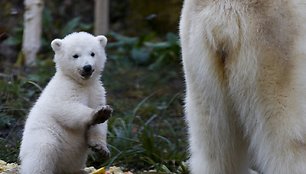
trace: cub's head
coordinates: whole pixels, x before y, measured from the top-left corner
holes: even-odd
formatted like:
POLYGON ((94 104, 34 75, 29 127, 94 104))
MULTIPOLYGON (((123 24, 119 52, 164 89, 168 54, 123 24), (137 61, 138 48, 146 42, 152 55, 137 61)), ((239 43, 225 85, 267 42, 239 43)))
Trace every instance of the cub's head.
POLYGON ((99 77, 104 67, 106 59, 105 51, 105 47, 107 43, 107 38, 104 36, 94 36, 88 33, 84 32, 76 32, 66 36, 62 39, 56 39, 51 42, 51 46, 55 53, 54 59, 56 66, 57 71, 61 71, 65 75, 69 76, 75 80, 82 83, 82 82, 99 77))

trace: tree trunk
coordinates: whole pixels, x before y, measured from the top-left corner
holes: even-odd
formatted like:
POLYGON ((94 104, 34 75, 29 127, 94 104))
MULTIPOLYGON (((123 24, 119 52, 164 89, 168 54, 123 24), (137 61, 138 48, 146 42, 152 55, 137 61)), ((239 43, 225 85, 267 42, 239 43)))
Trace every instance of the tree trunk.
POLYGON ((95 29, 94 33, 97 35, 99 35, 104 34, 104 35, 108 32, 109 28, 109 0, 95 0, 95 29))
POLYGON ((25 61, 27 66, 31 65, 35 62, 36 56, 37 53, 40 47, 41 33, 42 28, 41 23, 42 23, 42 19, 43 1, 41 0, 25 0, 24 3, 25 7, 24 22, 24 28, 23 39, 22 50, 24 54, 25 58, 25 61))

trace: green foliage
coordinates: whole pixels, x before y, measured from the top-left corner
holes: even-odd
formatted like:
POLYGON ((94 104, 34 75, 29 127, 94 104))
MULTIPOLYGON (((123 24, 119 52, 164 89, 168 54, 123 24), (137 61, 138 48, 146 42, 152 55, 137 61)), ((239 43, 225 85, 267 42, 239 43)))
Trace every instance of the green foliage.
POLYGON ((19 149, 19 144, 13 145, 7 143, 5 139, 1 138, 0 139, 0 159, 10 163, 15 162, 16 162, 16 159, 18 159, 19 149))
POLYGON ((42 21, 44 28, 43 26, 42 37, 42 49, 45 50, 50 50, 50 42, 55 38, 61 37, 61 38, 73 32, 78 31, 87 31, 89 32, 92 28, 92 24, 90 24, 83 22, 82 18, 78 16, 78 17, 71 18, 68 22, 64 23, 56 18, 55 19, 55 14, 52 14, 51 10, 49 8, 45 8, 43 11, 43 16, 42 21))
MULTIPOLYGON (((81 17, 75 17, 69 20, 68 22, 64 23, 57 18, 53 17, 55 16, 47 6, 43 11, 42 16, 42 28, 41 49, 43 51, 50 51, 50 42, 55 38, 59 37, 63 37, 70 33, 77 31, 88 31, 92 30, 93 25, 88 23, 84 22, 81 17)), ((12 46, 18 47, 18 50, 20 50, 22 44, 23 34, 23 25, 20 21, 17 26, 10 31, 10 37, 3 43, 12 46)))
POLYGON ((90 24, 82 23, 81 19, 80 17, 76 17, 74 18, 65 25, 62 31, 62 36, 66 36, 66 35, 71 33, 75 31, 89 31, 92 27, 92 25, 90 24))
POLYGON ((27 111, 23 108, 27 108, 27 98, 29 97, 30 93, 26 93, 24 87, 26 83, 24 80, 17 79, 14 79, 10 80, 0 80, 0 94, 1 98, 0 102, 1 107, 0 109, 2 117, 0 118, 1 122, 3 122, 2 126, 4 126, 9 123, 8 122, 8 121, 12 121, 13 118, 12 119, 8 119, 8 117, 12 117, 18 118, 23 116, 26 112, 27 111))
POLYGON ((145 65, 151 69, 155 69, 167 65, 167 66, 176 65, 180 62, 180 46, 179 41, 177 35, 172 33, 168 33, 165 41, 159 42, 154 41, 156 38, 154 34, 145 35, 138 37, 129 37, 123 36, 117 33, 110 33, 110 35, 116 41, 108 44, 108 49, 115 50, 118 54, 112 58, 118 59, 127 56, 134 62, 139 65, 145 65))
MULTIPOLYGON (((7 127, 9 127, 13 125, 13 124, 16 120, 16 119, 3 113, 0 113, 0 119, 1 117, 0 122, 0 128, 7 127)), ((5 110, 2 108, 0 108, 0 110, 5 110)))
POLYGON ((0 78, 0 128, 4 126, 8 126, 15 118, 24 118, 28 111, 28 109, 36 99, 42 90, 43 86, 47 83, 51 76, 54 72, 54 64, 49 60, 44 61, 37 61, 37 68, 28 74, 22 74, 24 73, 10 75, 8 74, 4 74, 4 78, 0 78))
MULTIPOLYGON (((135 108, 131 114, 109 120, 109 131, 108 140, 109 146, 112 152, 112 158, 105 164, 109 166, 112 165, 118 165, 133 169, 153 169, 160 173, 177 173, 186 174, 188 171, 185 162, 187 156, 186 151, 180 150, 181 144, 182 143, 179 138, 170 139, 169 137, 176 137, 177 135, 173 129, 171 124, 167 123, 163 129, 167 131, 168 137, 162 135, 163 133, 155 122, 158 116, 157 114, 154 114, 149 118, 145 120, 143 117, 139 116, 139 112, 153 95, 150 95, 142 100, 135 108)), ((167 107, 162 109, 168 109, 167 107)))
POLYGON ((10 36, 7 40, 6 39, 4 43, 11 46, 17 46, 21 47, 23 34, 23 29, 20 24, 19 26, 15 27, 12 31, 13 34, 11 38, 10 36))

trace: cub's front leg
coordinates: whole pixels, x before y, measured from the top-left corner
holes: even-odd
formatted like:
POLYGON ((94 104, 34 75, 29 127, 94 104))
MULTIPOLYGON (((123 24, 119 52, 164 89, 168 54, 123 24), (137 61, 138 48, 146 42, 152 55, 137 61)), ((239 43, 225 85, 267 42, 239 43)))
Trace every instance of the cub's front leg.
MULTIPOLYGON (((105 120, 106 122, 97 122, 97 124, 93 124, 93 125, 89 127, 87 135, 88 139, 88 144, 92 149, 93 150, 98 152, 102 154, 103 156, 103 157, 107 158, 110 156, 110 152, 108 148, 107 149, 107 121, 105 120)), ((100 110, 101 114, 110 117, 113 111, 111 107, 107 105, 103 106, 102 106, 100 110)))

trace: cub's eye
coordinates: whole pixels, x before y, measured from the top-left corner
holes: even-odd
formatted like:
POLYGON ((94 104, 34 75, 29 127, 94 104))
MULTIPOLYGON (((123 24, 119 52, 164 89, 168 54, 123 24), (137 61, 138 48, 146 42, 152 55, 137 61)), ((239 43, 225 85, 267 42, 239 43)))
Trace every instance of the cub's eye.
POLYGON ((92 51, 90 55, 93 57, 95 56, 95 52, 94 54, 92 51))
POLYGON ((78 58, 79 56, 80 55, 77 54, 73 55, 73 58, 78 58))

